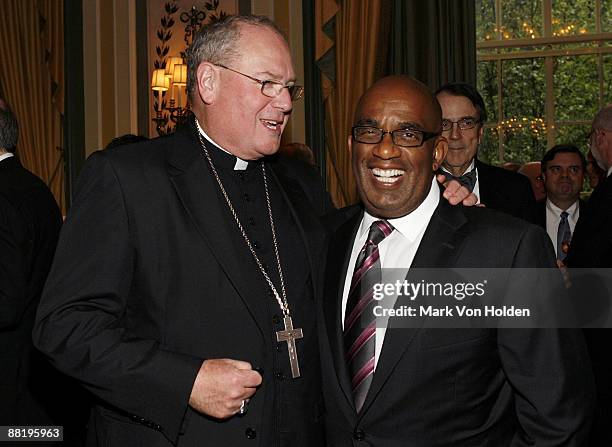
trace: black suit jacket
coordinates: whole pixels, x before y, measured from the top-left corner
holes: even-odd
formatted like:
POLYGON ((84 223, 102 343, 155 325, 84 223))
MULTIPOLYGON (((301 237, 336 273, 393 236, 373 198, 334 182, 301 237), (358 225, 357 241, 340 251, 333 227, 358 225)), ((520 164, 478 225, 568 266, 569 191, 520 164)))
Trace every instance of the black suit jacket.
MULTIPOLYGON (((573 235, 568 255, 565 261, 572 275, 571 269, 578 268, 608 269, 612 267, 612 177, 608 176, 593 192, 587 204, 585 212, 581 214, 573 235)), ((594 428, 591 437, 590 446, 608 445, 612 444, 612 430, 610 424, 612 416, 612 367, 611 342, 612 334, 610 328, 604 329, 586 329, 585 334, 595 376, 597 389, 597 411, 594 428)), ((605 284, 609 283, 609 274, 605 274, 605 284)), ((577 290, 578 298, 583 298, 584 294, 577 290)))
POLYGON ((40 361, 33 349, 31 334, 36 310, 42 289, 52 261, 62 220, 57 204, 46 185, 37 177, 25 169, 14 156, 0 161, 0 425, 35 424, 43 425, 51 423, 47 402, 35 386, 46 383, 44 374, 40 374, 40 361))
POLYGON ((480 195, 480 202, 489 208, 494 209, 531 222, 535 224, 535 199, 528 179, 524 176, 511 171, 484 163, 477 159, 474 162, 478 172, 478 176, 480 195))
MULTIPOLYGON (((295 327, 304 328, 304 338, 296 341, 302 377, 291 383, 283 371, 289 368, 287 351, 274 340, 274 331, 279 329, 278 317, 272 318, 277 305, 272 297, 259 293, 263 279, 227 208, 197 140, 195 126, 188 125, 169 136, 130 146, 94 153, 87 162, 79 180, 78 193, 61 235, 58 250, 40 306, 34 336, 37 346, 49 356, 58 367, 84 384, 99 400, 90 421, 90 445, 144 446, 257 445, 283 445, 291 439, 299 446, 319 446, 322 422, 318 422, 322 407, 313 302, 296 303, 289 297, 295 327), (202 361, 207 358, 230 358, 244 360, 261 369, 264 382, 251 400, 247 415, 218 421, 193 411, 188 405, 191 388, 202 361)), ((310 272, 312 280, 303 285, 318 297, 325 233, 317 217, 324 192, 309 176, 291 165, 280 162, 271 167, 268 181, 278 187, 298 229, 309 263, 300 267, 310 272)), ((278 240, 282 258, 284 241, 278 240)))
MULTIPOLYGON (((343 222, 334 234, 329 252, 324 303, 319 310, 321 349, 328 444, 337 447, 362 445, 386 447, 403 446, 550 446, 554 445, 579 446, 584 442, 592 407, 592 379, 583 363, 588 361, 581 333, 575 330, 535 329, 405 329, 389 327, 369 392, 361 412, 356 414, 343 355, 341 328, 341 297, 352 244, 363 213, 355 207, 340 211, 336 218, 343 222)), ((442 199, 427 228, 413 262, 412 267, 549 267, 554 265, 551 245, 545 233, 537 227, 487 209, 453 207, 442 199)))

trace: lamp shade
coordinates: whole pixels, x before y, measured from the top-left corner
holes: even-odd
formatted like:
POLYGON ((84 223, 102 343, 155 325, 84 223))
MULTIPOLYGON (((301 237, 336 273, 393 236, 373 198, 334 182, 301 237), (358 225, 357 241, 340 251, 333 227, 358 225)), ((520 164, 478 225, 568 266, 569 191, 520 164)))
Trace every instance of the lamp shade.
POLYGON ((177 64, 183 64, 183 60, 182 58, 177 56, 172 56, 174 57, 169 57, 166 62, 165 75, 168 77, 172 77, 173 75, 174 66, 177 64))
POLYGON ((173 71, 173 78, 172 78, 174 85, 181 86, 185 86, 187 81, 187 66, 184 64, 175 64, 173 71))
POLYGON ((165 69, 154 69, 152 78, 151 85, 152 90, 157 91, 167 91, 169 88, 169 79, 165 75, 165 69))

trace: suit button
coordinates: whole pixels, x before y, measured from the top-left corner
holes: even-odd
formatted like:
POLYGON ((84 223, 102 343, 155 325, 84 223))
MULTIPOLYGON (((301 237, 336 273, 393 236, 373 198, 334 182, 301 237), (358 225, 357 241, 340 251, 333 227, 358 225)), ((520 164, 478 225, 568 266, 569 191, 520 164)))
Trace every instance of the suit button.
POLYGON ((248 221, 251 226, 255 226, 255 219, 252 217, 251 216, 248 220, 248 221))
POLYGON ((274 315, 272 319, 272 322, 275 324, 280 324, 281 320, 280 316, 276 315, 274 315))
POLYGON ((360 430, 356 430, 353 434, 353 438, 358 441, 363 441, 365 438, 365 433, 364 431, 359 429, 360 430))
POLYGON ((276 373, 275 376, 278 380, 284 380, 285 376, 284 373, 279 371, 279 372, 276 373))
POLYGON ((248 439, 255 439, 256 437, 256 431, 250 427, 245 430, 245 434, 248 439))

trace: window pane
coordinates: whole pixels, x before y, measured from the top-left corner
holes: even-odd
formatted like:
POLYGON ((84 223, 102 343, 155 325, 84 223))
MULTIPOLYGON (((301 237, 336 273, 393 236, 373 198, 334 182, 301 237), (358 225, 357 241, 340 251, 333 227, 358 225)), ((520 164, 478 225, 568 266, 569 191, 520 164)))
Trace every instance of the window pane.
POLYGON ((503 39, 533 38, 543 36, 543 28, 542 23, 543 19, 542 8, 542 0, 515 0, 509 1, 507 0, 502 2, 502 17, 503 39))
POLYGON ((502 161, 499 157, 499 142, 497 130, 496 128, 485 128, 483 133, 483 137, 478 151, 478 158, 483 162, 495 165, 499 165, 502 161))
POLYGON ((536 161, 541 159, 546 150, 546 137, 545 133, 536 133, 527 128, 523 127, 518 129, 506 130, 504 133, 505 140, 504 145, 504 160, 524 163, 530 161, 536 161))
POLYGON ((556 130, 556 144, 572 144, 576 146, 585 154, 589 151, 587 139, 590 131, 590 124, 585 124, 583 125, 566 125, 558 126, 556 130))
POLYGON ((602 0, 601 17, 601 28, 602 32, 612 32, 612 3, 608 0, 602 0))
POLYGON ((603 67, 604 85, 603 100, 603 104, 608 104, 612 103, 612 54, 608 54, 603 56, 603 67))
POLYGON ((591 120, 598 108, 599 91, 598 74, 598 56, 571 56, 554 58, 554 81, 555 117, 557 121, 591 120))
POLYGON ((520 121, 524 118, 530 119, 543 117, 545 109, 545 80, 544 61, 541 57, 531 59, 520 59, 503 61, 502 66, 502 90, 504 118, 506 120, 513 118, 520 121))
POLYGON ((552 0, 552 26, 553 36, 562 36, 591 33, 596 32, 595 21, 595 0, 576 0, 572 1, 564 0, 552 0))
POLYGON ((477 65, 477 88, 483 97, 488 117, 487 116, 487 121, 497 123, 498 119, 497 113, 498 105, 498 94, 496 61, 488 61, 486 62, 479 62, 477 65))
POLYGON ((476 13, 477 21, 476 37, 477 41, 488 40, 494 40, 498 39, 498 35, 496 31, 495 6, 495 0, 476 0, 476 13))

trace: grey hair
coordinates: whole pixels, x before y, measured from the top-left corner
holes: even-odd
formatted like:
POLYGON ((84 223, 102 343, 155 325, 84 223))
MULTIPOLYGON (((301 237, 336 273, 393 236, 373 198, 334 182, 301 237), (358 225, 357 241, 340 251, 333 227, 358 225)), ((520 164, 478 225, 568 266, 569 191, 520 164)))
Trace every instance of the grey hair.
POLYGON ((203 26, 194 37, 192 43, 185 53, 187 68, 187 82, 186 89, 189 98, 193 100, 193 96, 196 91, 197 79, 197 69, 201 62, 205 61, 215 64, 225 64, 236 59, 240 54, 237 44, 241 35, 241 26, 246 25, 265 27, 275 32, 285 40, 285 36, 275 23, 267 17, 255 15, 231 15, 203 26))
POLYGON ((17 120, 14 114, 8 107, 4 108, 0 108, 0 148, 13 153, 17 145, 19 129, 17 120))
POLYGON ((609 104, 601 109, 596 115, 593 121, 592 125, 592 129, 602 129, 612 131, 612 104, 609 104))

